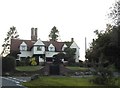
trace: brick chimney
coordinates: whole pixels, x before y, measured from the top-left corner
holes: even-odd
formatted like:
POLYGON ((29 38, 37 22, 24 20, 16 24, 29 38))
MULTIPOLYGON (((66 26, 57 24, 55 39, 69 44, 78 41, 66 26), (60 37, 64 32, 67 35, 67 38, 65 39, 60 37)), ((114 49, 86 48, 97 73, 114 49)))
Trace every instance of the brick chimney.
POLYGON ((74 42, 74 38, 71 38, 71 42, 74 42))
POLYGON ((37 28, 31 28, 31 40, 33 41, 37 41, 37 28))

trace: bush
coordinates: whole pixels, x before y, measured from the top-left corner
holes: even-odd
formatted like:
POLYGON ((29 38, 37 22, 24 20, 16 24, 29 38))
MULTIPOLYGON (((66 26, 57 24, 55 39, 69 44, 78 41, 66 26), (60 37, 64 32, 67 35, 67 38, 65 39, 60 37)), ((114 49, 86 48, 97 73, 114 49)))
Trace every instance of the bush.
POLYGON ((98 68, 98 70, 94 72, 94 77, 91 81, 96 84, 105 85, 114 85, 113 75, 112 72, 107 69, 102 68, 98 68))
POLYGON ((32 66, 36 66, 37 64, 37 63, 34 57, 30 59, 30 63, 32 66))
POLYGON ((16 66, 26 66, 26 65, 25 61, 16 61, 16 66))
POLYGON ((2 58, 2 71, 5 72, 14 71, 15 69, 15 58, 11 56, 8 55, 8 56, 2 58))

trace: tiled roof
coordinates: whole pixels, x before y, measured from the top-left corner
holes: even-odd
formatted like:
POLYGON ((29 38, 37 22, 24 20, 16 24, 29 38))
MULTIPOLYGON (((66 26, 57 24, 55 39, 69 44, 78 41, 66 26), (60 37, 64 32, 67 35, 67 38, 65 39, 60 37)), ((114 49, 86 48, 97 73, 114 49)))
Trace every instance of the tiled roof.
POLYGON ((19 52, 20 44, 22 44, 23 40, 27 45, 29 47, 27 47, 29 51, 32 47, 33 46, 33 42, 30 40, 24 40, 16 39, 12 39, 11 42, 10 51, 13 52, 19 52))
MULTIPOLYGON (((32 48, 35 42, 34 42, 30 40, 26 40, 16 39, 12 39, 11 42, 10 52, 12 53, 13 52, 19 53, 20 44, 23 42, 25 42, 26 43, 28 47, 28 51, 30 51, 32 48)), ((64 44, 64 42, 48 41, 42 41, 45 45, 46 51, 48 51, 48 46, 51 44, 53 44, 54 48, 55 46, 55 51, 62 51, 62 47, 64 44)))
POLYGON ((43 41, 44 45, 45 43, 46 49, 47 50, 48 50, 48 46, 51 44, 53 44, 54 48, 55 46, 55 51, 62 51, 62 47, 64 44, 64 42, 60 42, 52 41, 43 41))

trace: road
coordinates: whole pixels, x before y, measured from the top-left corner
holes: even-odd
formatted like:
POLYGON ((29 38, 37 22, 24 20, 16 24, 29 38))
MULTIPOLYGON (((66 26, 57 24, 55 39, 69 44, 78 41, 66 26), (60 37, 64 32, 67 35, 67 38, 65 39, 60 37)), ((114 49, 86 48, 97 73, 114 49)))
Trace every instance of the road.
POLYGON ((2 79, 2 88, 28 88, 23 86, 20 84, 23 82, 29 81, 31 79, 28 77, 24 78, 26 77, 1 77, 0 79, 2 79))

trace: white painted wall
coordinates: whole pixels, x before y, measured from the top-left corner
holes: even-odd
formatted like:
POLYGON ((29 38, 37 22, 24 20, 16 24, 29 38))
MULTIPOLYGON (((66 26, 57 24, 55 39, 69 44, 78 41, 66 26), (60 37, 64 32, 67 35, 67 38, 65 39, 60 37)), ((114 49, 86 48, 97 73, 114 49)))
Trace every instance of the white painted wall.
POLYGON ((60 52, 54 52, 46 51, 46 57, 52 57, 60 52))
POLYGON ((45 54, 45 47, 44 46, 40 46, 43 47, 41 49, 43 50, 39 51, 37 50, 37 46, 34 46, 33 49, 33 54, 45 54))
POLYGON ((44 59, 39 56, 39 62, 44 62, 44 59))
MULTIPOLYGON (((57 54, 61 52, 54 52, 54 50, 50 51, 45 51, 45 48, 43 44, 41 43, 42 44, 41 47, 41 51, 37 50, 37 46, 39 45, 34 45, 34 48, 33 46, 32 51, 21 51, 20 50, 21 54, 18 54, 20 60, 20 57, 29 57, 27 56, 32 57, 33 55, 34 54, 45 54, 47 58, 48 57, 52 57, 57 54)), ((76 43, 74 42, 73 42, 70 47, 71 48, 76 48, 76 50, 75 55, 76 53, 75 58, 75 62, 79 62, 79 57, 80 57, 79 53, 79 49, 80 49, 76 43)), ((52 44, 47 48, 54 47, 53 49, 55 49, 55 48, 52 44)), ((42 58, 39 58, 39 61, 42 62, 43 61, 42 58)), ((63 49, 66 48, 66 44, 65 46, 64 44, 63 49)), ((40 43, 40 40, 39 40, 36 44, 40 43)), ((24 45, 25 45, 25 44, 24 43, 24 45)))
POLYGON ((79 49, 80 49, 76 43, 74 42, 73 42, 70 47, 71 48, 76 48, 76 50, 75 55, 76 53, 75 58, 75 62, 79 62, 79 56, 80 58, 79 49))
POLYGON ((30 51, 19 51, 22 53, 17 55, 20 57, 29 57, 27 56, 32 57, 33 53, 30 51))

